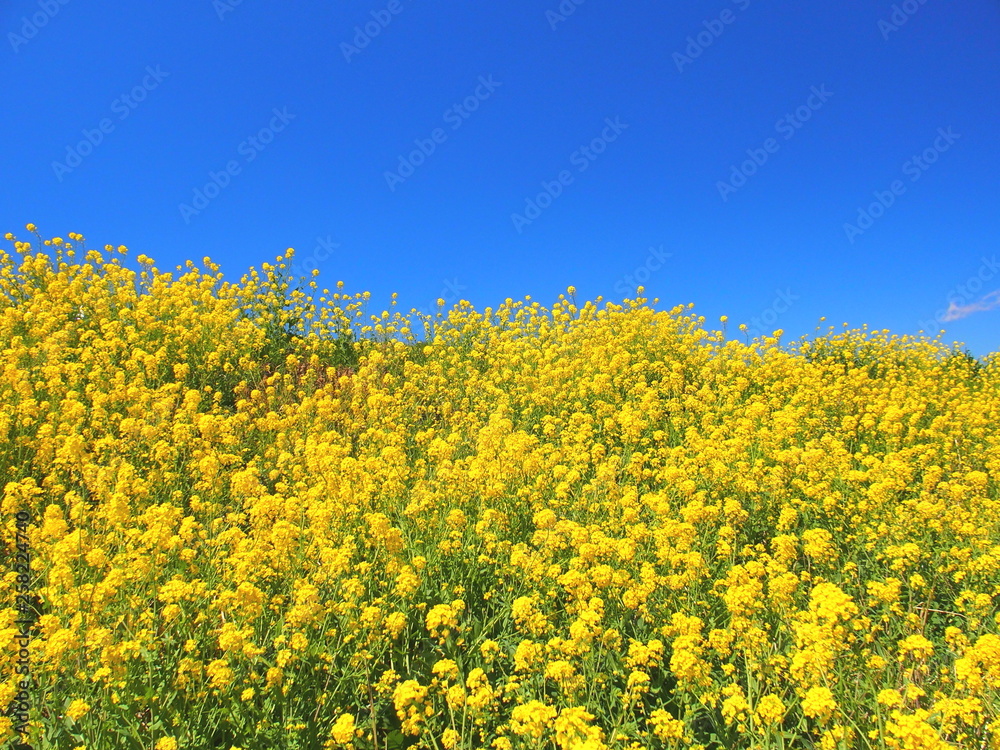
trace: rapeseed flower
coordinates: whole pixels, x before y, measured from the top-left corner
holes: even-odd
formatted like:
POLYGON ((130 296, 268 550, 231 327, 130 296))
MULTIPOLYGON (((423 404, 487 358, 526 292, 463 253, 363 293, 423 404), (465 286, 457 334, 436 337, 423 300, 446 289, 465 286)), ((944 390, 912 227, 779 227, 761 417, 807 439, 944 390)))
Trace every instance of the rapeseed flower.
MULTIPOLYGON (((30 741, 70 747, 84 728, 96 747, 115 744, 101 716, 118 716, 115 731, 148 736, 161 749, 210 750, 214 736, 245 736, 244 747, 302 744, 314 728, 327 747, 382 746, 396 728, 420 745, 506 750, 536 746, 631 750, 657 744, 703 748, 723 736, 743 750, 776 744, 871 748, 983 747, 997 738, 1000 642, 996 579, 1000 569, 1000 358, 974 360, 936 340, 847 327, 794 342, 728 340, 685 304, 659 311, 642 295, 620 302, 578 302, 572 289, 549 308, 527 297, 479 311, 466 301, 430 315, 368 310, 370 294, 287 279, 290 253, 228 281, 209 257, 165 272, 147 255, 126 266, 123 246, 90 247, 77 232, 29 243, 8 232, 0 257, 0 454, 5 545, 30 544, 31 568, 0 574, 0 704, 16 705, 18 659, 27 653, 39 694, 72 696, 63 724, 33 720, 30 741), (216 735, 191 725, 193 715, 214 723, 216 735), (23 646, 24 618, 37 625, 23 646)), ((14 723, 0 716, 0 743, 14 740, 14 723)))

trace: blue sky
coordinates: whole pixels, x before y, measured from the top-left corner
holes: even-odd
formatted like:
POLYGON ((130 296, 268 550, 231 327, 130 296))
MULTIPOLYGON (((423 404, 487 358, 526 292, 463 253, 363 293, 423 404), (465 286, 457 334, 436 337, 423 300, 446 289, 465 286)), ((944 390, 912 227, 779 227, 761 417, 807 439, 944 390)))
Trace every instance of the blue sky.
POLYGON ((942 328, 978 356, 1000 349, 1000 209, 1000 4, 999 0, 813 3, 713 0, 680 3, 551 0, 439 5, 419 0, 272 3, 256 0, 107 3, 78 0, 3 0, 0 4, 0 78, 5 104, 0 121, 0 229, 24 236, 23 224, 34 221, 46 236, 80 232, 94 245, 119 244, 154 257, 162 270, 209 254, 231 280, 292 246, 306 269, 319 268, 319 285, 372 292, 371 312, 385 308, 393 291, 404 309, 468 299, 479 309, 528 295, 548 306, 572 284, 579 299, 632 297, 639 281, 663 308, 691 301, 713 327, 721 315, 767 334, 780 327, 789 338, 813 332, 819 320, 905 333, 942 328))

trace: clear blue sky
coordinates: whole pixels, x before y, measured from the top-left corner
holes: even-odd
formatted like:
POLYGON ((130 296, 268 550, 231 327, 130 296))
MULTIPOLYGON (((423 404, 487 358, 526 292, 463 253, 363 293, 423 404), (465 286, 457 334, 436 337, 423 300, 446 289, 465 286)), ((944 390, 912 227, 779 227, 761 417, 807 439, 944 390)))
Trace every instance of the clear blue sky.
POLYGON ((528 294, 547 305, 573 284, 580 298, 622 298, 639 279, 662 308, 692 301, 711 326, 727 314, 731 333, 741 321, 793 337, 814 331, 819 319, 904 333, 941 327, 979 356, 1000 349, 1000 209, 1000 4, 999 0, 811 3, 724 0, 612 3, 605 0, 438 4, 417 0, 274 3, 252 0, 107 3, 78 0, 7 0, 0 4, 0 79, 4 108, 0 120, 0 233, 35 222, 46 236, 79 231, 94 245, 123 244, 154 257, 162 270, 209 254, 232 280, 291 246, 320 269, 320 285, 372 292, 371 311, 382 310, 395 290, 404 309, 467 298, 479 309, 528 294))

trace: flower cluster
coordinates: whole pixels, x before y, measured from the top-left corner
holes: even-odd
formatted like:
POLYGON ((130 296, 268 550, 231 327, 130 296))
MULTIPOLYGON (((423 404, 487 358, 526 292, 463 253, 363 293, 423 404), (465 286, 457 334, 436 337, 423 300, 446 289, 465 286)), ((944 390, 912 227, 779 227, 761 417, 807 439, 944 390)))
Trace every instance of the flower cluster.
MULTIPOLYGON (((269 747, 617 750, 684 747, 1000 748, 1000 357, 977 361, 934 340, 860 329, 782 342, 780 333, 750 342, 730 339, 683 306, 660 312, 645 298, 578 304, 572 292, 549 307, 511 299, 480 312, 464 301, 435 315, 367 310, 368 295, 288 280, 291 252, 230 282, 209 259, 167 272, 143 255, 130 265, 125 247, 90 249, 76 233, 63 238, 18 240, 0 254, 0 525, 11 556, 19 511, 28 512, 37 626, 27 646, 35 689, 47 710, 32 712, 28 741, 36 746, 192 750, 269 747)), ((0 573, 0 706, 10 706, 20 687, 17 575, 0 573)), ((7 715, 0 718, 0 744, 16 736, 7 715)))

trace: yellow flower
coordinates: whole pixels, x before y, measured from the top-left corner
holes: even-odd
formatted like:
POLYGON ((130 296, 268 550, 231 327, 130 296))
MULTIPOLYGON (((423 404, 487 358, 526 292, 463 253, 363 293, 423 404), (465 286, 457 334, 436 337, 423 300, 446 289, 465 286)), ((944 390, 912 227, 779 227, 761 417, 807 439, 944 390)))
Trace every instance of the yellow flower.
POLYGON ((654 667, 659 665, 664 653, 664 643, 656 638, 646 643, 632 640, 629 647, 629 653, 625 662, 626 666, 633 668, 638 667, 654 667))
POLYGON ((926 721, 929 715, 927 711, 918 709, 914 714, 908 715, 898 711, 892 711, 891 719, 886 725, 886 731, 890 736, 889 743, 902 750, 945 750, 951 746, 948 742, 943 741, 938 732, 926 721))
POLYGON ((572 750, 588 742, 596 749, 597 745, 602 739, 603 734, 599 727, 591 726, 594 716, 584 708, 578 706, 569 708, 563 708, 554 722, 556 743, 563 750, 572 750))
POLYGON ((162 737, 155 743, 155 750, 178 750, 178 744, 176 739, 172 737, 162 737))
POLYGON ((512 605, 512 615, 519 628, 524 633, 535 636, 540 636, 547 632, 550 626, 547 618, 539 611, 533 597, 522 596, 515 599, 512 605))
MULTIPOLYGON (((428 687, 422 686, 415 680, 407 680, 397 686, 393 694, 393 702, 398 717, 402 722, 402 730, 404 734, 417 735, 426 717, 422 709, 427 698, 428 692, 428 687)), ((430 714, 426 715, 433 715, 433 706, 427 705, 430 714)))
POLYGON ((813 687, 808 690, 802 701, 802 708, 803 712, 807 717, 814 718, 824 721, 829 718, 837 708, 833 695, 829 688, 823 687, 813 687))
POLYGON ((66 711, 66 716, 75 721, 81 719, 90 709, 90 705, 81 699, 75 699, 70 704, 66 711))
POLYGON ((674 743, 683 739, 685 726, 683 721, 674 718, 666 711, 662 709, 656 709, 650 714, 649 723, 656 737, 666 742, 674 743))
POLYGON ((278 667, 272 667, 267 670, 265 678, 265 682, 268 688, 272 688, 281 684, 283 677, 283 670, 278 667))
POLYGON ((500 645, 495 641, 487 638, 480 646, 480 653, 489 665, 498 658, 502 653, 500 645))
POLYGON ((898 690, 890 689, 882 689, 875 698, 879 704, 891 707, 896 706, 902 706, 903 700, 898 690))
POLYGON ((547 664, 544 671, 546 679, 561 680, 566 680, 572 677, 575 673, 573 666, 568 662, 564 660, 559 660, 547 664))
POLYGON ((225 659, 216 659, 209 663, 206 669, 212 687, 220 690, 229 686, 234 678, 233 670, 229 667, 229 661, 225 659))
POLYGON ((898 643, 898 658, 900 662, 904 661, 908 655, 912 654, 914 658, 920 660, 928 658, 933 654, 934 648, 933 643, 921 635, 917 634, 906 637, 898 643))
POLYGON ((436 661, 432 668, 432 673, 447 680, 453 680, 458 678, 459 670, 457 663, 450 659, 436 661))
POLYGON ((648 673, 640 670, 633 670, 627 679, 626 694, 628 698, 635 699, 648 692, 650 688, 651 678, 648 673))
POLYGON ((430 634, 434 637, 439 637, 443 640, 451 634, 452 629, 458 626, 458 617, 464 608, 464 602, 457 600, 451 604, 438 604, 431 608, 426 617, 426 626, 430 634))
POLYGON ((330 735, 335 744, 339 746, 350 746, 353 741, 355 733, 355 720, 353 715, 344 713, 337 720, 334 724, 331 729, 330 735))
POLYGON ((529 736, 536 739, 540 739, 556 717, 557 713, 555 707, 546 705, 537 700, 532 700, 525 704, 516 706, 512 709, 510 724, 511 731, 520 736, 529 736))
POLYGON ((481 712, 493 703, 495 696, 494 692, 484 671, 482 668, 476 667, 471 670, 466 680, 466 687, 470 692, 465 702, 473 712, 481 712))
POLYGON ((836 558, 836 551, 833 547, 832 542, 833 537, 827 529, 817 528, 808 530, 802 533, 803 545, 803 550, 806 555, 819 562, 830 560, 836 558))
POLYGON ((759 699, 754 710, 755 717, 759 723, 765 726, 770 726, 780 723, 784 718, 786 711, 786 707, 779 697, 772 694, 766 694, 759 699))
POLYGON ((535 664, 539 663, 543 656, 544 650, 543 645, 526 640, 522 640, 516 649, 514 655, 515 671, 520 672, 529 671, 535 664))
POLYGON ((721 708, 721 712, 726 724, 732 724, 738 722, 744 721, 749 711, 749 705, 743 692, 739 686, 731 686, 723 690, 723 694, 728 694, 728 697, 724 700, 721 708))

